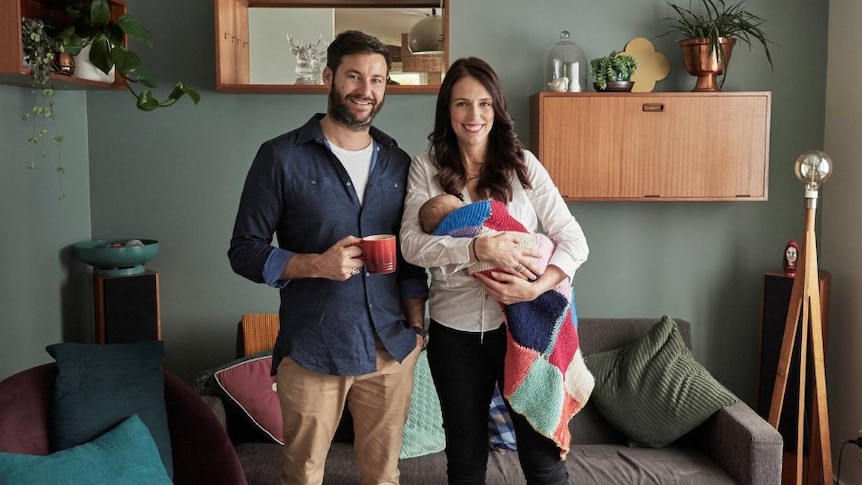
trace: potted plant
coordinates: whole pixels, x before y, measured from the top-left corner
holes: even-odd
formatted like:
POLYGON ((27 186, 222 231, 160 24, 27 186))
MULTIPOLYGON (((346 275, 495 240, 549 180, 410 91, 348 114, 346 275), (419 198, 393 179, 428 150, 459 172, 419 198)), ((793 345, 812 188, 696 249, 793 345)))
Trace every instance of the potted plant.
POLYGON ((131 94, 136 98, 137 107, 144 111, 150 111, 171 105, 187 94, 196 105, 199 101, 199 94, 193 89, 186 86, 181 82, 177 82, 167 99, 161 101, 155 98, 149 89, 157 87, 155 80, 141 65, 139 56, 125 45, 125 37, 144 42, 152 47, 152 35, 134 17, 127 13, 120 16, 116 21, 112 20, 111 10, 107 0, 88 0, 67 5, 66 11, 73 23, 61 30, 58 37, 65 50, 76 56, 86 46, 90 47, 89 60, 101 71, 108 75, 113 68, 131 94), (140 91, 134 87, 138 84, 145 87, 140 91))
POLYGON ((609 55, 597 58, 591 60, 588 74, 593 80, 593 85, 596 91, 631 91, 634 83, 630 80, 638 65, 635 58, 622 52, 612 51, 609 55))
MULTIPOLYGON (((47 33, 47 28, 43 21, 36 19, 22 18, 22 42, 24 59, 30 69, 31 77, 31 84, 35 101, 31 111, 22 115, 23 121, 32 121, 32 132, 27 141, 32 146, 32 154, 29 169, 37 169, 37 153, 41 153, 39 158, 46 158, 46 147, 39 151, 40 142, 47 137, 57 146, 63 142, 63 138, 57 129, 54 107, 54 97, 53 81, 51 74, 54 70, 54 59, 56 54, 63 49, 58 42, 47 33), (54 136, 49 136, 49 130, 53 130, 54 136)), ((58 160, 57 171, 62 175, 63 169, 58 152, 58 160)))
POLYGON ((719 91, 724 82, 733 46, 738 39, 747 44, 750 51, 754 42, 759 42, 762 46, 771 68, 773 64, 769 46, 772 42, 761 27, 765 20, 747 10, 743 0, 729 5, 723 0, 701 0, 704 13, 695 13, 692 9, 669 3, 676 13, 677 17, 668 17, 663 20, 670 23, 670 31, 663 35, 676 32, 684 38, 678 42, 682 47, 688 73, 699 77, 694 91, 719 91), (720 82, 716 83, 717 76, 722 76, 720 82))

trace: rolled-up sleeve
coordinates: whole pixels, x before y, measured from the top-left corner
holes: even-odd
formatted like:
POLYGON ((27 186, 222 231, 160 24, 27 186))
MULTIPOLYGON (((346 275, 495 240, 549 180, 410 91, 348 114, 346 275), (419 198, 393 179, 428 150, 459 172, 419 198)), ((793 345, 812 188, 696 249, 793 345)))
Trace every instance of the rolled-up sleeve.
POLYGON ((238 274, 252 281, 282 288, 287 282, 280 279, 284 267, 293 253, 272 246, 273 235, 281 215, 281 197, 280 190, 283 173, 277 168, 278 164, 271 144, 265 143, 259 149, 250 169, 243 188, 229 249, 228 256, 232 269, 238 274))

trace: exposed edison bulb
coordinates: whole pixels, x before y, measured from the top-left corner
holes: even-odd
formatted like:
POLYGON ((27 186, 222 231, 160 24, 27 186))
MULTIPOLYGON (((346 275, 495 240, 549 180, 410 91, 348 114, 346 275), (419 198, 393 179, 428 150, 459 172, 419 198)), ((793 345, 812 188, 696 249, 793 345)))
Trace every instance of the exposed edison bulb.
POLYGON ((822 184, 826 182, 832 174, 833 170, 833 163, 831 158, 824 152, 817 150, 811 150, 802 153, 796 160, 794 164, 794 175, 801 181, 805 183, 806 197, 812 191, 814 197, 822 184))

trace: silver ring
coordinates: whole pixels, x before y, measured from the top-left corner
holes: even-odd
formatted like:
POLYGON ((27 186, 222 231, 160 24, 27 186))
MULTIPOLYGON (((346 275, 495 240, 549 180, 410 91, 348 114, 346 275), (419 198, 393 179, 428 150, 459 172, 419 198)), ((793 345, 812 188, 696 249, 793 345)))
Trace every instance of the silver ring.
POLYGON ((522 264, 519 264, 513 268, 514 270, 518 272, 522 272, 525 268, 522 264))
POLYGON ((351 269, 351 276, 356 275, 360 273, 360 270, 357 268, 355 267, 351 269))

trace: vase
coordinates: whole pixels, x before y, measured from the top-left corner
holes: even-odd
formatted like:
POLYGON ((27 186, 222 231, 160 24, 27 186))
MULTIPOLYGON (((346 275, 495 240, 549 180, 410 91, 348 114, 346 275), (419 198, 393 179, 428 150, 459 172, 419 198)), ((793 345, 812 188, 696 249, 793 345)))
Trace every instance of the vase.
POLYGON ((78 55, 74 56, 74 77, 108 83, 113 83, 115 79, 115 68, 111 69, 109 74, 104 73, 90 61, 89 52, 90 54, 90 44, 85 45, 78 55))
POLYGON ((706 38, 690 39, 679 41, 688 73, 697 77, 696 85, 692 91, 699 92, 708 92, 721 91, 721 86, 717 81, 717 77, 724 74, 730 61, 732 49, 736 41, 736 38, 723 38, 718 39, 723 53, 723 63, 716 51, 710 48, 710 40, 706 38))

